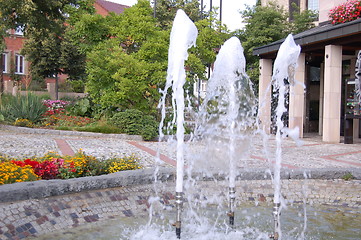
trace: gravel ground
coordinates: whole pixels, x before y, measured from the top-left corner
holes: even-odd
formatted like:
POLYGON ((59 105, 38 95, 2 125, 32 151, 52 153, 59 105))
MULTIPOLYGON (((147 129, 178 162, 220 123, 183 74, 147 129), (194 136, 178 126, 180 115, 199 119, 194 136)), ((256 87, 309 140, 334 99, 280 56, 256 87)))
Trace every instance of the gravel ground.
MULTIPOLYGON (((41 156, 50 151, 61 153, 61 150, 55 140, 59 139, 64 140, 74 152, 81 150, 98 158, 108 158, 134 154, 140 159, 140 163, 145 167, 154 167, 156 161, 154 152, 158 152, 166 156, 171 159, 176 159, 176 141, 160 142, 148 142, 136 140, 132 137, 119 139, 111 135, 101 134, 90 134, 87 137, 85 133, 71 133, 71 135, 57 131, 55 135, 50 131, 45 134, 37 133, 37 129, 31 129, 31 133, 24 133, 22 128, 18 130, 15 127, 10 130, 5 130, 0 128, 0 153, 12 157, 20 157, 41 156), (131 142, 134 142, 148 149, 141 149, 131 144, 131 142)), ((331 167, 336 168, 361 168, 361 141, 357 140, 354 144, 348 144, 338 143, 330 144, 322 142, 319 136, 315 136, 302 138, 302 143, 300 147, 293 141, 285 138, 282 142, 282 162, 286 168, 327 168, 331 167)), ((264 142, 261 137, 257 136, 245 141, 241 141, 236 144, 236 166, 239 168, 272 168, 271 163, 276 160, 276 142, 273 135, 264 142)), ((229 160, 229 142, 218 141, 214 143, 209 144, 198 142, 186 142, 184 153, 186 164, 196 167, 227 169, 229 160)), ((161 165, 170 167, 170 164, 164 163, 161 165)))

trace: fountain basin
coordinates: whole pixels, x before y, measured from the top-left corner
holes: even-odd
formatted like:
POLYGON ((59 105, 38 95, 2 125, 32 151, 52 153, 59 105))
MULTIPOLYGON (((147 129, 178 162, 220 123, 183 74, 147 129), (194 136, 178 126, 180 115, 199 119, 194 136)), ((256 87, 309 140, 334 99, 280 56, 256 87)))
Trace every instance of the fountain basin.
MULTIPOLYGON (((102 176, 65 180, 55 180, 19 183, 0 186, 0 239, 22 238, 30 236, 40 237, 52 232, 94 224, 98 225, 105 221, 107 225, 111 219, 119 219, 115 222, 137 219, 147 222, 149 206, 148 198, 154 196, 153 169, 120 172, 102 176)), ((294 205, 298 209, 306 200, 308 209, 316 209, 322 205, 335 207, 344 213, 361 212, 361 171, 356 169, 345 170, 327 169, 308 169, 300 171, 283 171, 282 176, 282 194, 290 206, 294 205), (348 172, 356 178, 349 181, 341 180, 348 172), (304 179, 304 171, 309 174, 309 179, 304 179)), ((243 216, 242 212, 257 205, 268 209, 266 215, 271 219, 271 205, 273 198, 272 183, 266 171, 258 169, 243 171, 237 176, 236 187, 236 218, 243 216)), ((228 182, 222 174, 214 177, 205 177, 200 174, 194 174, 193 178, 198 178, 196 185, 185 189, 186 194, 194 199, 207 198, 207 209, 216 208, 226 220, 226 211, 228 182), (224 204, 223 212, 219 210, 219 202, 224 204)), ((157 184, 160 200, 157 208, 167 208, 172 222, 174 215, 175 187, 175 174, 173 169, 164 168, 159 171, 159 180, 157 184)))

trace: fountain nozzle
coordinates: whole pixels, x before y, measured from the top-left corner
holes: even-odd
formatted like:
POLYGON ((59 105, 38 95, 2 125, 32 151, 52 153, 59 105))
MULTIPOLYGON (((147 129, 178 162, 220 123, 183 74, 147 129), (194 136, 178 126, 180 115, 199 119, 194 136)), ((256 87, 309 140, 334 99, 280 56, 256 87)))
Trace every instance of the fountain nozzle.
POLYGON ((274 233, 269 235, 270 239, 278 240, 279 238, 279 224, 280 208, 280 203, 274 203, 273 211, 274 223, 274 233))
POLYGON ((229 211, 227 215, 229 216, 229 224, 232 226, 234 226, 234 211, 235 195, 235 187, 229 187, 229 211))
POLYGON ((176 209, 177 213, 176 218, 176 223, 174 224, 176 228, 176 236, 179 240, 181 237, 181 214, 183 207, 183 192, 176 192, 176 198, 175 196, 176 202, 175 200, 176 205, 176 209))

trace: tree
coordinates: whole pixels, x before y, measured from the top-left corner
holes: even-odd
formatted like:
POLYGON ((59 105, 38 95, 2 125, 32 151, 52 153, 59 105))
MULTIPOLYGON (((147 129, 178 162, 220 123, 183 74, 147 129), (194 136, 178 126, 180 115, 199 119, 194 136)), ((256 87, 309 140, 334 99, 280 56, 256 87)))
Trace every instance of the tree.
POLYGON ((201 13, 200 9, 200 5, 198 0, 157 0, 155 12, 155 15, 157 19, 157 24, 163 29, 171 29, 174 18, 178 9, 183 9, 189 18, 194 22, 196 22, 207 17, 207 14, 201 13))
POLYGON ((247 63, 247 72, 251 79, 256 84, 258 84, 259 68, 258 57, 253 55, 253 48, 268 44, 286 37, 289 33, 296 34, 311 28, 314 26, 312 22, 315 20, 315 12, 307 10, 300 13, 296 12, 293 13, 293 21, 289 21, 289 13, 279 6, 272 2, 266 6, 261 6, 259 3, 252 7, 249 6, 241 13, 246 24, 244 30, 240 31, 239 37, 242 41, 243 46, 247 63))
MULTIPOLYGON (((66 27, 65 20, 68 21, 67 25, 76 21, 79 16, 86 12, 94 12, 93 4, 95 0, 55 0, 49 1, 35 0, 31 1, 25 0, 0 0, 1 6, 0 15, 4 21, 0 27, 6 29, 16 29, 20 28, 24 31, 25 35, 28 39, 22 52, 32 64, 31 71, 35 76, 45 77, 56 76, 60 73, 67 73, 73 75, 79 71, 79 75, 84 74, 85 64, 80 64, 84 59, 70 39, 64 36, 66 27)), ((4 35, 0 33, 3 40, 4 35)))
POLYGON ((154 113, 159 97, 158 87, 162 85, 166 76, 167 58, 167 50, 169 38, 169 31, 164 31, 157 27, 148 1, 141 0, 131 8, 125 10, 123 14, 119 15, 112 15, 108 20, 111 31, 111 36, 106 40, 99 42, 88 54, 87 68, 88 78, 86 85, 86 89, 90 96, 96 104, 101 104, 103 108, 116 107, 122 110, 129 109, 137 109, 147 113, 154 113))
POLYGON ((68 29, 67 34, 74 42, 78 46, 80 51, 85 54, 91 51, 95 46, 104 41, 109 39, 111 35, 111 25, 115 24, 115 20, 113 23, 108 22, 115 16, 113 14, 109 16, 105 17, 98 14, 88 13, 84 13, 78 17, 78 20, 73 23, 68 29))
POLYGON ((55 32, 61 31, 65 20, 67 16, 66 9, 70 10, 69 6, 76 8, 80 5, 85 4, 82 2, 86 2, 89 0, 54 0, 50 1, 36 0, 28 1, 30 0, 0 0, 0 4, 1 6, 0 11, 2 18, 3 22, 7 29, 23 28, 25 34, 30 28, 30 31, 37 31, 46 30, 45 33, 48 31, 55 32))
MULTIPOLYGON (((116 107, 122 110, 135 108, 146 113, 157 113, 156 109, 160 96, 158 89, 163 89, 166 77, 170 27, 163 25, 159 22, 159 18, 153 18, 153 12, 148 1, 140 0, 137 4, 126 10, 120 15, 111 15, 105 19, 110 33, 107 40, 105 34, 97 35, 97 32, 93 33, 92 22, 84 22, 79 25, 84 29, 90 30, 88 36, 102 36, 94 39, 105 39, 98 42, 90 40, 93 44, 93 50, 89 50, 87 57, 87 66, 88 80, 86 84, 86 90, 96 103, 102 105, 103 108, 116 107)), ((197 40, 197 47, 190 49, 187 63, 187 86, 193 86, 194 76, 204 77, 206 66, 214 62, 216 55, 216 51, 229 36, 226 30, 213 18, 200 20, 196 22, 199 32, 199 36, 197 40)), ((162 7, 160 2, 157 6, 162 7)), ((199 12, 198 8, 193 10, 199 12)), ((98 21, 102 22, 99 17, 98 21)))

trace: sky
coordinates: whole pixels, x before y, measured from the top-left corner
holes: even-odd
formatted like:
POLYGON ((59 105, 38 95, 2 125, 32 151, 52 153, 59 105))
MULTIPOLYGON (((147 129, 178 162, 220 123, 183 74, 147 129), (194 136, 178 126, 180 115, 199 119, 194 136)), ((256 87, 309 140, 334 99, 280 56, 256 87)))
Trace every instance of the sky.
MULTIPOLYGON (((256 2, 256 0, 222 0, 222 22, 227 25, 228 28, 233 31, 233 30, 242 28, 243 25, 241 16, 239 13, 240 10, 244 10, 245 8, 245 4, 248 5, 254 5, 256 2)), ((134 5, 137 1, 138 0, 107 0, 109 1, 116 2, 121 4, 130 6, 134 5)), ((208 10, 210 6, 210 2, 211 0, 203 0, 203 4, 205 5, 205 10, 208 10)), ((212 4, 215 7, 219 7, 220 1, 221 0, 212 0, 212 4)))

